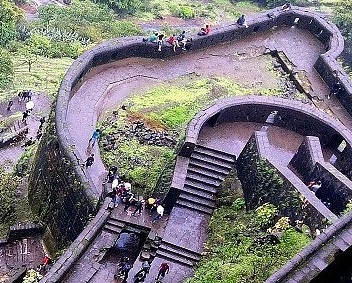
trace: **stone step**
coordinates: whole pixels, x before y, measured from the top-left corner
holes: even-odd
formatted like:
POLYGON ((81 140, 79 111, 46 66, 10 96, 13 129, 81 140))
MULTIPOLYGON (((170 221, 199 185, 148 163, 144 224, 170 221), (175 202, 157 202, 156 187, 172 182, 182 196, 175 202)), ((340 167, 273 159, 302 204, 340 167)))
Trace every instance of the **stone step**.
POLYGON ((156 252, 157 257, 159 257, 167 260, 170 261, 183 265, 190 267, 193 267, 195 263, 195 262, 192 261, 184 257, 177 254, 175 254, 165 250, 158 249, 156 252))
POLYGON ((203 176, 207 176, 214 179, 215 181, 218 180, 223 181, 227 174, 223 174, 218 172, 215 172, 204 167, 197 167, 190 165, 189 164, 187 171, 193 174, 198 174, 203 176))
POLYGON ((207 147, 201 145, 197 145, 194 150, 196 152, 209 155, 214 156, 221 159, 226 160, 230 162, 234 162, 236 159, 235 155, 233 154, 216 149, 207 147))
POLYGON ((189 188, 194 188, 197 190, 199 190, 214 194, 218 193, 217 192, 216 186, 207 184, 202 182, 200 182, 197 180, 196 180, 186 177, 185 181, 184 186, 187 186, 189 188))
POLYGON ((209 192, 192 187, 185 184, 183 188, 182 187, 182 191, 196 196, 204 199, 215 200, 215 194, 211 192, 209 192))
POLYGON ((113 218, 109 218, 107 221, 108 224, 123 228, 125 225, 125 223, 119 220, 113 218))
POLYGON ((117 234, 122 233, 120 232, 124 229, 120 227, 114 225, 106 224, 105 226, 104 224, 103 230, 104 230, 108 232, 117 234))
POLYGON ((213 213, 213 209, 203 205, 190 202, 186 200, 180 199, 178 199, 176 203, 176 205, 187 208, 191 210, 196 210, 196 211, 211 215, 213 213))
POLYGON ((216 205, 215 200, 211 199, 205 199, 200 197, 193 194, 190 194, 185 192, 181 192, 179 199, 184 200, 190 202, 208 207, 212 209, 214 209, 216 205))
POLYGON ((196 262, 198 262, 199 261, 201 257, 201 253, 184 248, 169 242, 165 242, 163 241, 158 249, 166 251, 173 254, 179 255, 186 258, 191 261, 196 262))
POLYGON ((203 175, 199 175, 199 174, 187 171, 186 179, 190 179, 203 184, 210 185, 218 188, 222 181, 220 180, 214 179, 210 177, 203 175))
POLYGON ((189 162, 189 164, 188 168, 204 168, 209 171, 226 176, 231 170, 230 168, 226 168, 219 166, 210 163, 204 162, 201 160, 193 159, 191 158, 189 162))
POLYGON ((231 170, 233 166, 233 162, 231 161, 229 162, 221 159, 215 158, 212 156, 207 155, 196 152, 193 152, 191 155, 190 159, 191 163, 193 160, 200 161, 204 163, 215 165, 224 169, 231 170))

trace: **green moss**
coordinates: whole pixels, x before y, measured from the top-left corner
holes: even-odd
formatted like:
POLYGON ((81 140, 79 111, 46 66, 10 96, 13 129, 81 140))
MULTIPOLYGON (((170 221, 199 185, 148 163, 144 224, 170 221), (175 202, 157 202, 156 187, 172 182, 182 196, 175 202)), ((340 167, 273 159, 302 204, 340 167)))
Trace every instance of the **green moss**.
POLYGON ((195 272, 194 277, 188 280, 189 283, 198 283, 209 282, 216 283, 251 282, 255 283, 264 282, 268 277, 285 263, 300 250, 310 242, 310 238, 304 234, 296 231, 292 228, 285 231, 280 239, 280 243, 275 245, 266 243, 262 244, 255 244, 255 239, 261 236, 269 235, 266 232, 261 230, 253 212, 247 212, 231 206, 224 206, 215 210, 210 222, 208 240, 206 244, 206 254, 198 266, 195 272))

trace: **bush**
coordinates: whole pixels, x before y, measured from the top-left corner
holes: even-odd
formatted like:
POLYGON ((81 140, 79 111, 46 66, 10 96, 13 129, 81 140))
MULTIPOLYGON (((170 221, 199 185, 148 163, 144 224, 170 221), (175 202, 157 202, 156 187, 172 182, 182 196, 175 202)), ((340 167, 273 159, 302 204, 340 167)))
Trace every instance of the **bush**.
POLYGON ((174 3, 170 5, 170 10, 173 16, 180 17, 186 19, 191 19, 195 17, 195 13, 192 7, 185 5, 180 6, 175 3, 174 3))
POLYGON ((20 181, 20 179, 10 173, 6 172, 4 168, 1 165, 0 170, 0 204, 1 202, 0 211, 0 223, 12 223, 13 218, 15 217, 16 199, 16 191, 20 181))
POLYGON ((272 224, 274 220, 274 219, 277 215, 278 211, 276 207, 272 204, 268 203, 266 203, 261 206, 260 206, 255 210, 256 214, 256 217, 262 228, 272 224))
POLYGON ((138 12, 138 11, 145 10, 149 5, 149 1, 147 0, 95 0, 99 3, 100 3, 104 4, 117 11, 123 14, 134 14, 138 12))
POLYGON ((245 206, 245 200, 242 198, 238 198, 233 202, 232 207, 237 211, 242 210, 245 206))
POLYGON ((188 6, 181 6, 178 12, 178 16, 184 19, 191 19, 195 17, 195 14, 193 8, 188 6))
POLYGON ((56 5, 48 5, 40 9, 39 14, 39 20, 32 24, 32 31, 46 36, 53 41, 60 41, 70 43, 79 42, 84 46, 86 46, 92 42, 97 42, 114 37, 137 35, 142 33, 141 29, 134 23, 127 21, 117 21, 112 10, 105 6, 94 3, 88 0, 86 1, 81 1, 77 0, 67 7, 60 7, 56 5))
POLYGON ((0 88, 3 88, 11 82, 12 82, 14 71, 13 63, 10 56, 9 52, 5 51, 5 50, 0 48, 0 88))

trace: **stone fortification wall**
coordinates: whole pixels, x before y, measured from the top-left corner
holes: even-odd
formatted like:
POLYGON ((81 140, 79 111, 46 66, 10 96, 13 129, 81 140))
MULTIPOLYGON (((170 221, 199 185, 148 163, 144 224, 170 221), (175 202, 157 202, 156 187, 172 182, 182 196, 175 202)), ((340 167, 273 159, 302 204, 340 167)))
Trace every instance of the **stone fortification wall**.
POLYGON ((324 162, 323 155, 319 138, 312 136, 307 136, 300 146, 299 148, 291 160, 289 164, 302 178, 305 183, 311 182, 311 175, 314 169, 316 162, 324 162))
POLYGON ((288 216, 293 223, 296 220, 303 220, 313 231, 317 228, 325 228, 326 223, 325 218, 333 222, 338 218, 330 212, 309 190, 294 174, 288 174, 288 172, 283 172, 283 168, 275 163, 270 155, 270 147, 266 132, 255 132, 248 142, 238 158, 237 163, 237 168, 238 176, 241 182, 246 202, 247 209, 252 210, 265 203, 270 203, 276 206, 279 211, 279 216, 288 216))
POLYGON ((265 123, 270 114, 276 113, 274 120, 271 124, 277 126, 289 129, 298 133, 304 136, 317 136, 323 144, 332 148, 337 148, 340 143, 345 140, 347 144, 352 144, 352 137, 351 133, 344 125, 330 117, 321 111, 310 105, 286 99, 250 96, 238 97, 224 99, 219 101, 215 104, 199 112, 189 124, 187 130, 185 141, 180 150, 181 156, 190 156, 197 141, 199 133, 203 126, 207 124, 215 125, 216 124, 231 122, 252 122, 265 123))
MULTIPOLYGON (((68 70, 61 84, 57 100, 55 115, 56 126, 55 131, 52 135, 46 136, 39 149, 30 184, 31 188, 31 202, 35 209, 49 226, 58 239, 60 234, 64 237, 64 241, 69 241, 83 228, 91 212, 95 211, 96 201, 100 197, 89 175, 84 171, 77 160, 85 160, 74 147, 67 125, 66 114, 69 102, 74 94, 73 88, 81 82, 84 77, 93 67, 132 56, 155 58, 164 58, 181 54, 183 50, 178 49, 175 54, 171 48, 163 48, 162 52, 158 52, 154 44, 142 42, 142 37, 124 38, 110 40, 99 45, 86 52, 77 59, 68 70), (49 199, 55 197, 59 200, 59 205, 49 199), (50 141, 56 134, 57 142, 50 141), (53 166, 50 164, 65 164, 65 166, 53 166), (69 225, 62 225, 64 218, 69 225), (79 207, 88 207, 85 212, 79 207), (76 197, 68 196, 72 194, 76 197)), ((274 19, 267 17, 267 13, 260 14, 248 22, 249 28, 240 27, 235 24, 229 24, 212 30, 210 35, 202 37, 194 36, 192 42, 186 47, 190 51, 200 49, 245 37, 249 35, 268 30, 275 26, 284 25, 290 26, 295 25, 308 30, 318 38, 325 45, 327 50, 326 56, 330 56, 332 65, 334 63, 333 59, 340 54, 343 48, 343 38, 334 25, 324 20, 320 15, 310 12, 303 8, 293 7, 290 11, 284 12, 278 9, 271 11, 275 15, 274 19)), ((190 152, 194 143, 186 143, 182 150, 190 152)), ((347 75, 341 70, 341 76, 347 75)), ((325 133, 320 138, 324 141, 325 133)), ((327 133, 332 130, 328 126, 327 133)), ((324 74, 322 78, 329 79, 324 74)), ((277 100, 277 106, 282 104, 277 100)))
POLYGON ((316 162, 314 170, 311 175, 312 180, 322 180, 322 186, 316 193, 317 196, 324 201, 330 203, 330 207, 331 211, 338 215, 345 209, 347 204, 352 198, 352 182, 344 175, 335 168, 335 167, 328 163, 324 163, 316 162))
POLYGON ((78 166, 64 154, 59 146, 54 125, 50 122, 39 145, 32 170, 29 181, 30 186, 29 193, 29 200, 32 210, 47 224, 52 236, 56 240, 57 248, 62 248, 69 242, 73 242, 83 229, 87 221, 96 211, 96 203, 95 196, 90 193, 89 188, 89 182, 78 178, 75 169, 82 170, 81 166, 78 166))

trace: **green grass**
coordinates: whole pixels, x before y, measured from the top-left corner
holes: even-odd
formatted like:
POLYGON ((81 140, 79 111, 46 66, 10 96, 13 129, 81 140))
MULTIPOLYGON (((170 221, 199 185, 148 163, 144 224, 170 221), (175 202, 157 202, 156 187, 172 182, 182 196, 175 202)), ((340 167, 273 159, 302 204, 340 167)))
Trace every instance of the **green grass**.
POLYGON ((56 96, 60 83, 67 70, 74 60, 70 58, 50 58, 38 56, 36 62, 32 66, 31 72, 28 71, 28 65, 25 61, 25 58, 20 55, 15 54, 12 58, 15 66, 15 71, 13 83, 8 89, 0 90, 0 101, 15 95, 20 91, 26 89, 31 89, 37 92, 45 92, 52 96, 56 96))
POLYGON ((228 0, 218 0, 206 2, 199 0, 194 1, 188 0, 173 0, 175 1, 167 0, 164 1, 160 0, 151 0, 148 9, 144 11, 139 11, 135 17, 136 21, 148 21, 156 18, 172 16, 188 19, 191 18, 198 18, 213 25, 222 22, 234 20, 241 14, 254 13, 260 11, 259 6, 251 2, 241 1, 233 4, 228 0), (187 13, 188 11, 192 11, 192 13, 187 13), (194 16, 189 16, 191 14, 194 16))
POLYGON ((255 244, 255 241, 258 237, 268 235, 268 233, 259 229, 260 225, 257 220, 254 212, 246 212, 244 209, 239 211, 233 206, 224 206, 215 210, 210 222, 208 238, 206 245, 206 251, 204 257, 197 267, 193 277, 186 282, 193 283, 202 283, 206 282, 219 283, 247 282, 256 283, 263 282, 274 272, 285 263, 299 251, 307 245, 311 240, 308 236, 291 228, 282 233, 279 244, 255 244))

